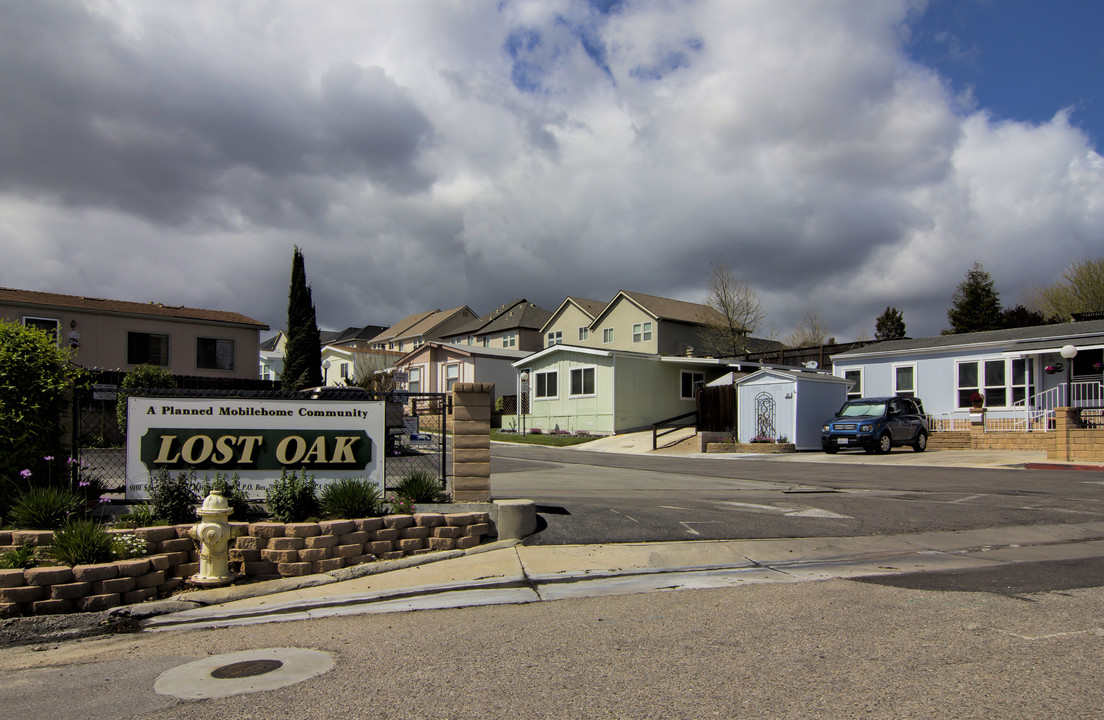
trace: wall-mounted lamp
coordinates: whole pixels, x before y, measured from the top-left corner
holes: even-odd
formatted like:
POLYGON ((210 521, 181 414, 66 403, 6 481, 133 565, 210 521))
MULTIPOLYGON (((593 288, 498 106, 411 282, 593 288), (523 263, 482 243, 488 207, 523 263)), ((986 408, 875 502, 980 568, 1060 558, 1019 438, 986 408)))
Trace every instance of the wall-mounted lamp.
POLYGON ((80 333, 76 331, 77 324, 75 319, 70 321, 70 326, 71 330, 68 334, 67 338, 70 346, 73 350, 79 348, 80 342, 80 333))

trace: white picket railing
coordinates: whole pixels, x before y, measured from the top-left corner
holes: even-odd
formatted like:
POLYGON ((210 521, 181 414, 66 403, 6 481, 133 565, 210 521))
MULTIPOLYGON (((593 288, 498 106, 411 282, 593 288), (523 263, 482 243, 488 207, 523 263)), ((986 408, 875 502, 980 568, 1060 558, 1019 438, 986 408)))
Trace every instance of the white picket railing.
MULTIPOLYGON (((1067 403, 1066 382, 1055 387, 1013 404, 1009 410, 998 410, 985 413, 984 422, 986 432, 998 432, 1021 431, 1046 432, 1054 429, 1055 409, 1067 403)), ((1071 407, 1104 407, 1104 383, 1097 381, 1080 381, 1072 383, 1068 402, 1071 407)), ((932 432, 970 430, 969 410, 937 416, 929 416, 929 425, 932 432)))

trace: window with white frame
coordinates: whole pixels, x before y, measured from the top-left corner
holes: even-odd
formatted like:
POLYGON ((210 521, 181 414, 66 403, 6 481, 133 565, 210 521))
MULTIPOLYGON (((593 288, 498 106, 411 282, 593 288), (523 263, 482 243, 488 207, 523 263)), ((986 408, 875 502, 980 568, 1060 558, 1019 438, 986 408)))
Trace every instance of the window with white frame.
POLYGON ((916 367, 913 363, 908 365, 897 365, 893 367, 894 395, 902 397, 915 397, 916 391, 916 367))
POLYGON ((516 347, 517 343, 517 330, 513 330, 504 333, 502 339, 504 349, 505 348, 509 348, 516 347))
POLYGON ((198 337, 196 341, 196 365, 198 369, 234 370, 235 347, 233 339, 222 339, 198 337))
POLYGON ((647 342, 652 339, 652 322, 645 322, 643 323, 638 323, 633 325, 633 343, 647 342))
POLYGON ((595 394, 595 366, 572 368, 569 373, 570 387, 570 396, 591 396, 595 394))
POLYGON ((1030 380, 1027 361, 1020 358, 962 361, 956 364, 956 404, 958 408, 969 408, 972 404, 970 398, 975 392, 985 396, 984 405, 992 407, 1005 407, 1025 400, 1029 392, 1030 380))
POLYGON ((700 372, 688 371, 683 370, 680 374, 680 398, 691 400, 695 399, 696 388, 704 383, 704 374, 700 372))
POLYGON ((551 347, 558 344, 562 344, 562 331, 551 331, 547 333, 546 340, 546 346, 551 347))
POLYGON ((578 341, 584 341, 588 340, 589 336, 589 328, 584 326, 578 328, 578 341))
POLYGON ((854 383, 848 391, 846 396, 847 400, 858 399, 863 397, 862 379, 862 369, 854 369, 852 370, 844 370, 843 375, 844 379, 850 380, 854 383))
POLYGON ((347 380, 349 377, 349 363, 342 363, 340 366, 340 376, 343 380, 347 380))
POLYGON ((58 339, 60 331, 60 321, 56 319, 40 317, 23 316, 23 326, 30 327, 40 330, 44 332, 56 341, 58 339))
POLYGON ((558 397, 558 371, 543 371, 534 373, 534 399, 548 399, 558 397))
POLYGON ((449 364, 445 366, 445 391, 452 391, 453 387, 460 380, 460 365, 458 364, 449 364))
POLYGON ((411 367, 408 371, 407 388, 409 392, 416 393, 421 392, 421 385, 422 369, 419 367, 411 367))
POLYGON ((490 347, 490 339, 489 335, 484 335, 481 340, 482 346, 486 348, 486 347, 490 347))
POLYGON ((603 328, 603 343, 608 344, 614 342, 614 328, 603 328))

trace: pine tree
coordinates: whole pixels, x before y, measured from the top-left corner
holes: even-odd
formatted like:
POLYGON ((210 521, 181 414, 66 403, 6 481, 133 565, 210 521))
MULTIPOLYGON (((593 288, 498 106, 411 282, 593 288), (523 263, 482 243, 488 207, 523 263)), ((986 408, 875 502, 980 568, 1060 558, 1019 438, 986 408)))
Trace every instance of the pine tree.
POLYGON ((287 339, 285 347, 284 370, 281 377, 284 390, 295 390, 322 385, 320 333, 317 326, 315 309, 310 288, 306 281, 304 257, 297 245, 294 250, 288 299, 287 320, 287 339))
POLYGON ((887 340, 900 339, 906 337, 906 328, 901 311, 888 305, 883 314, 876 319, 875 328, 875 340, 887 340))
POLYGON ((965 279, 959 285, 952 299, 952 305, 947 314, 953 334, 965 333, 998 329, 1002 327, 1002 309, 998 293, 994 287, 994 281, 988 272, 984 271, 980 263, 975 262, 971 269, 967 271, 965 279))

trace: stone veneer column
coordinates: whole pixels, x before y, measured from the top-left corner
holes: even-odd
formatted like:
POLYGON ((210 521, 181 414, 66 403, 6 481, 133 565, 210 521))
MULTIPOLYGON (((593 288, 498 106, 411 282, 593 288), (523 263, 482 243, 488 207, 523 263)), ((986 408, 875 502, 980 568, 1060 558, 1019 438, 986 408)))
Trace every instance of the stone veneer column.
POLYGON ((490 500, 490 423, 494 383, 457 383, 453 389, 453 500, 459 502, 467 501, 486 502, 490 500))

